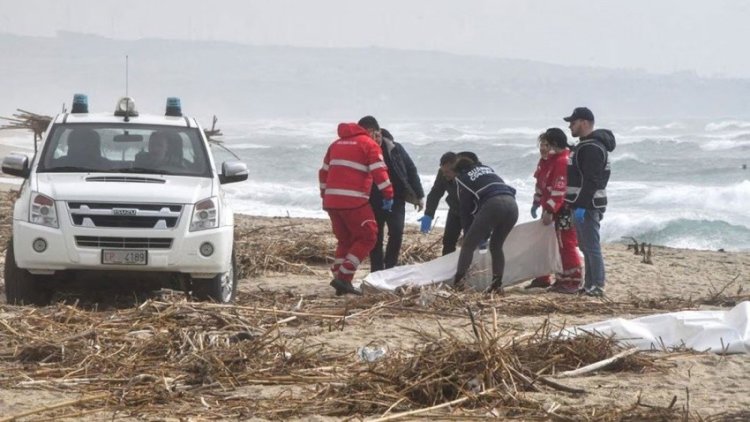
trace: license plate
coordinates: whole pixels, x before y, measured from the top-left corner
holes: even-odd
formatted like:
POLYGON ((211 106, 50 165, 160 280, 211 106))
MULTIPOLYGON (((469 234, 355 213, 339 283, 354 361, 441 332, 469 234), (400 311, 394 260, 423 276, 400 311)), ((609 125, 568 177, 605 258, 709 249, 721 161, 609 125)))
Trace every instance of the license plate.
POLYGON ((102 252, 102 264, 125 265, 147 265, 148 258, 147 250, 118 250, 104 249, 102 252))

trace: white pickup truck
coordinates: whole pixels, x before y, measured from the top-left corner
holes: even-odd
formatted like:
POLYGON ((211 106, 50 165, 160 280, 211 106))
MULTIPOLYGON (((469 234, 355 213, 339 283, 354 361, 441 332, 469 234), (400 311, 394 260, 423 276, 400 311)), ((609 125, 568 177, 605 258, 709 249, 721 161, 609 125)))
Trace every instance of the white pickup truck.
POLYGON ((12 236, 6 250, 4 279, 7 303, 44 305, 48 303, 59 283, 87 277, 102 283, 150 282, 156 287, 174 285, 176 281, 187 288, 195 298, 226 303, 233 300, 238 285, 233 246, 233 212, 224 195, 221 185, 246 180, 249 174, 244 163, 232 159, 216 165, 210 144, 197 120, 182 115, 179 99, 168 98, 166 115, 139 115, 131 98, 125 97, 116 104, 114 113, 88 113, 87 97, 76 94, 71 112, 58 115, 53 119, 34 158, 16 154, 7 155, 2 164, 3 173, 25 178, 13 211, 12 236))

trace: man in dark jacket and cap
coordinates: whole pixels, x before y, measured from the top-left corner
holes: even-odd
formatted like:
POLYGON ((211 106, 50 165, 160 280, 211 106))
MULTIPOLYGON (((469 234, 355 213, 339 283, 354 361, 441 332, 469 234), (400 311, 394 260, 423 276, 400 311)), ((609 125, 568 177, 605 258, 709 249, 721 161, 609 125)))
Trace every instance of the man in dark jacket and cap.
POLYGON ((424 193, 416 167, 410 157, 401 144, 395 142, 391 133, 387 130, 380 127, 376 119, 371 116, 365 116, 357 123, 362 127, 375 134, 374 138, 380 145, 394 191, 393 203, 391 209, 384 209, 381 192, 374 183, 370 195, 370 200, 378 225, 378 235, 376 243, 370 254, 370 260, 371 272, 391 268, 397 265, 402 243, 405 218, 405 203, 414 204, 420 212, 424 207, 424 193), (384 228, 387 224, 388 230, 388 240, 384 255, 383 249, 384 239, 384 228))
POLYGON ((568 183, 565 201, 572 210, 580 249, 584 253, 585 271, 583 293, 590 296, 603 296, 605 284, 605 266, 601 250, 599 230, 601 221, 607 205, 606 187, 610 176, 610 168, 609 153, 614 150, 616 144, 614 135, 609 129, 594 129, 594 115, 587 107, 577 107, 570 116, 563 118, 569 125, 571 136, 579 138, 579 142, 571 149, 568 165, 568 183))

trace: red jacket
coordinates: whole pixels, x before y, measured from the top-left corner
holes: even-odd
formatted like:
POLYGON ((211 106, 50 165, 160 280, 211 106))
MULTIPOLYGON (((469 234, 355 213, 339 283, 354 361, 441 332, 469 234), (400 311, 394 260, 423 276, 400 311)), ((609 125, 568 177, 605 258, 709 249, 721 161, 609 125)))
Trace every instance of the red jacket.
POLYGON ((340 138, 329 146, 319 173, 320 190, 324 209, 352 209, 368 204, 369 196, 373 181, 377 185, 385 199, 392 199, 394 194, 380 146, 369 136, 366 130, 354 123, 341 123, 338 127, 338 134, 340 138))
POLYGON ((536 192, 534 196, 534 204, 541 205, 544 210, 554 214, 560 211, 564 205, 564 201, 567 184, 567 164, 569 153, 567 149, 557 153, 550 153, 546 159, 540 159, 534 175, 536 179, 536 192))

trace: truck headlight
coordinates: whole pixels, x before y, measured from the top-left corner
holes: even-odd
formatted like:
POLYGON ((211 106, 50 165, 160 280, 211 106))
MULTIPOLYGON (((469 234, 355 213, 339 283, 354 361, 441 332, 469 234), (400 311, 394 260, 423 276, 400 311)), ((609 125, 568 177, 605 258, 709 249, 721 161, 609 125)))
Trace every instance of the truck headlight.
POLYGON ((218 227, 218 201, 216 197, 212 197, 200 201, 195 204, 189 230, 192 231, 196 231, 214 228, 218 227))
POLYGON ((34 191, 31 196, 30 221, 32 223, 51 227, 58 228, 58 222, 55 203, 53 199, 34 191))

